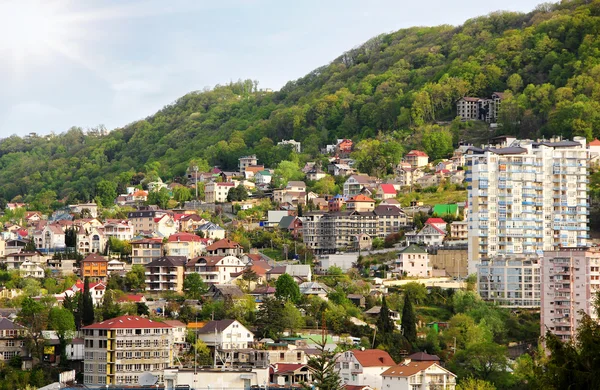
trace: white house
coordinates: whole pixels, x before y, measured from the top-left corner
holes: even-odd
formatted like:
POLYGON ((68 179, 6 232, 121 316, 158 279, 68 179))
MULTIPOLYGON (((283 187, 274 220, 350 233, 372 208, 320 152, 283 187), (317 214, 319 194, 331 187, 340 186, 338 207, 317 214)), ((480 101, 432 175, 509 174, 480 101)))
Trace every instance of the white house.
MULTIPOLYGON (((101 282, 90 282, 89 285, 90 296, 91 294, 94 306, 101 305, 106 289, 106 285, 101 282)), ((84 283, 80 280, 74 285, 69 289, 59 295, 63 296, 68 296, 73 297, 76 293, 80 291, 83 293, 84 287, 84 283)))
POLYGON ((289 145, 293 148, 291 149, 297 152, 297 153, 301 153, 301 142, 296 141, 292 139, 290 140, 283 140, 277 143, 277 145, 289 145))
POLYGON ((186 264, 186 274, 195 273, 199 274, 205 283, 212 284, 230 284, 234 278, 232 274, 244 271, 245 265, 243 261, 237 257, 232 255, 227 255, 225 256, 201 256, 193 259, 186 264))
POLYGON ((383 389, 382 384, 382 374, 391 367, 395 366, 396 364, 387 352, 379 349, 369 349, 365 350, 354 350, 343 352, 338 355, 337 365, 339 369, 339 373, 342 380, 346 385, 356 386, 367 385, 375 389, 383 389))
POLYGON ((299 285, 300 292, 305 295, 313 296, 317 296, 323 299, 327 300, 327 295, 329 292, 329 287, 323 284, 316 282, 304 282, 299 285))
POLYGON ((382 389, 406 390, 439 388, 447 390, 454 390, 456 386, 456 375, 442 367, 436 361, 409 361, 409 362, 391 367, 381 374, 382 382, 382 389))
POLYGON ((271 173, 267 170, 265 170, 255 173, 254 177, 256 185, 257 184, 267 184, 271 183, 272 177, 271 173))
POLYGON ((37 278, 39 279, 44 278, 45 274, 44 269, 37 264, 27 260, 20 265, 19 270, 22 277, 26 277, 37 278))
POLYGON ((210 321, 202 328, 197 331, 197 337, 210 347, 216 347, 219 349, 246 349, 250 347, 254 340, 254 334, 236 320, 228 319, 223 320, 216 320, 210 321))
POLYGON ((425 223, 422 229, 418 232, 414 232, 406 233, 406 239, 408 243, 423 243, 427 245, 431 245, 438 246, 442 244, 446 235, 446 223, 440 218, 429 218, 425 223))
POLYGON ((235 184, 231 182, 214 182, 206 184, 205 189, 205 201, 208 203, 226 202, 229 191, 235 187, 235 184))
POLYGON ((205 238, 207 238, 215 240, 219 240, 225 238, 225 230, 218 225, 211 222, 208 222, 198 227, 197 231, 203 232, 205 238))
POLYGON ((429 262, 428 252, 424 249, 414 244, 412 244, 400 251, 400 252, 396 261, 396 267, 395 271, 402 274, 406 272, 406 276, 415 277, 430 277, 432 273, 432 268, 429 262))

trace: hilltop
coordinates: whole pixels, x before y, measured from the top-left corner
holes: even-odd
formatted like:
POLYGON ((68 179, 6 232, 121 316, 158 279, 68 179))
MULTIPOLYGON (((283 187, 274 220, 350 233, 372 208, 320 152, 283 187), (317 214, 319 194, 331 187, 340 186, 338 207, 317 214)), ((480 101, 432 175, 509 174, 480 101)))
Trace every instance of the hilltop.
POLYGON ((355 141, 378 139, 383 142, 362 146, 383 147, 393 140, 403 147, 393 151, 400 154, 403 148, 421 147, 433 157, 444 157, 458 141, 486 138, 486 131, 475 131, 472 124, 455 121, 455 101, 465 95, 488 96, 495 91, 506 91, 499 118, 503 133, 529 138, 552 135, 598 137, 600 130, 600 1, 564 1, 557 4, 544 4, 528 14, 500 12, 469 20, 461 26, 415 27, 376 37, 273 93, 257 91, 256 84, 249 80, 217 86, 213 90, 189 93, 151 116, 108 133, 73 128, 63 134, 51 137, 8 138, 0 141, 0 197, 9 200, 17 196, 28 198, 43 196, 73 201, 93 199, 100 180, 116 181, 122 186, 140 181, 145 175, 157 175, 172 181, 182 177, 191 160, 202 166, 218 165, 225 169, 234 169, 240 156, 254 152, 262 163, 271 166, 282 160, 298 157, 302 161, 317 157, 321 147, 337 138, 351 138, 355 141), (302 141, 303 154, 292 158, 288 149, 273 146, 283 138, 302 141))

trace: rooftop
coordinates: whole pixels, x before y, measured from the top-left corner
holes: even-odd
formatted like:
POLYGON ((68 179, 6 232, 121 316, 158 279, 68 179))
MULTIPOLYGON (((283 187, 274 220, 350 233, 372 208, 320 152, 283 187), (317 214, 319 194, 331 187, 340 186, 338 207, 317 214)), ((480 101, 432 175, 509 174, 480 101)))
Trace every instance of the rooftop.
POLYGON ((156 322, 146 318, 135 316, 124 315, 122 316, 100 322, 87 326, 86 326, 81 329, 117 329, 160 328, 171 328, 171 326, 160 322, 156 322))

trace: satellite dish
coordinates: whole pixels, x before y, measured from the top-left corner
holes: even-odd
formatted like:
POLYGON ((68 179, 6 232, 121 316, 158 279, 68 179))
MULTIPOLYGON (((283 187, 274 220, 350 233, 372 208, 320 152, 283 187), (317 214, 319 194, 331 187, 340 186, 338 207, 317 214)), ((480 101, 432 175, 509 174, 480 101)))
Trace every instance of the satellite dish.
POLYGON ((138 381, 140 386, 151 386, 157 383, 158 379, 158 377, 149 372, 144 372, 139 376, 138 381))

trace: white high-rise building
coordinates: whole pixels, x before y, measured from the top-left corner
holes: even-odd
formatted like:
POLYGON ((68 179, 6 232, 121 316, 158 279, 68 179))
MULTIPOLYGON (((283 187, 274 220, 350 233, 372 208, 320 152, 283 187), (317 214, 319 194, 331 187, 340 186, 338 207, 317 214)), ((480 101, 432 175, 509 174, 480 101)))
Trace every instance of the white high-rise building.
POLYGON ((597 318, 597 314, 593 307, 596 292, 600 290, 600 248, 564 248, 557 251, 549 251, 544 253, 541 270, 541 334, 544 335, 548 330, 564 340, 570 340, 576 337, 577 328, 581 319, 581 310, 593 318, 597 318))
MULTIPOLYGON (((472 148, 468 151, 467 159, 468 205, 470 212, 468 220, 468 237, 469 251, 468 266, 470 274, 476 273, 481 261, 506 257, 522 258, 525 254, 530 260, 533 255, 542 256, 544 251, 556 250, 562 247, 587 247, 589 206, 587 201, 588 165, 588 153, 585 139, 577 136, 574 141, 556 140, 537 142, 504 138, 508 143, 482 149, 472 148)), ((501 291, 490 291, 491 296, 501 299, 509 298, 501 291)), ((481 274, 477 279, 481 282, 490 276, 481 274)))

